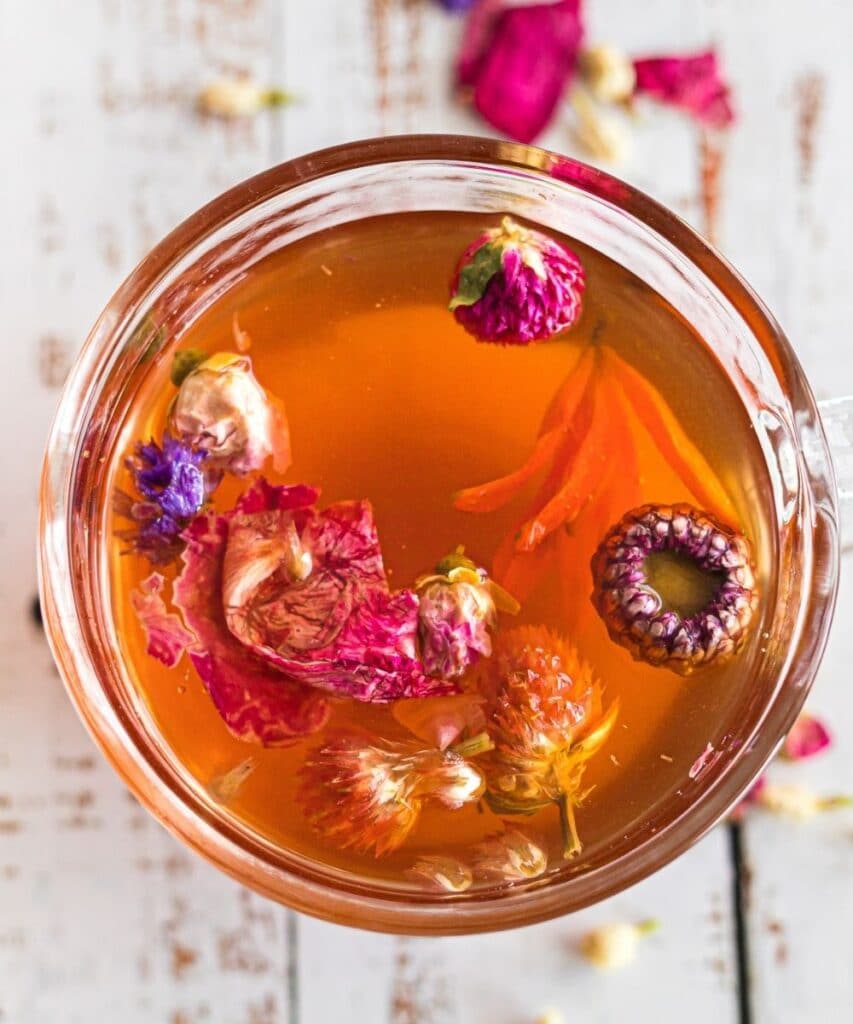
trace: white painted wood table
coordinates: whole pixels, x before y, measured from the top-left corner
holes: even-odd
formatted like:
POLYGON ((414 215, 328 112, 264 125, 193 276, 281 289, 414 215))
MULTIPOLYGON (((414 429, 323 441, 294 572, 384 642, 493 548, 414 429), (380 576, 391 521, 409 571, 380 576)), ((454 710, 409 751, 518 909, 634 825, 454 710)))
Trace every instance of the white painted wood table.
MULTIPOLYGON (((756 814, 739 834, 743 864, 732 857, 735 833, 722 826, 671 867, 606 904, 573 917, 522 931, 467 939, 402 940, 353 932, 296 916, 243 890, 182 849, 138 808, 96 753, 64 695, 41 634, 32 619, 37 476, 42 445, 65 370, 102 304, 144 251, 179 220, 223 188, 287 156, 359 136, 416 130, 483 132, 473 116, 449 99, 449 69, 459 25, 426 0, 0 0, 0 90, 3 120, 0 391, 0 1021, 13 1023, 320 1024, 336 1021, 403 1024, 524 1024, 552 1005, 569 1020, 785 1024, 851 1020, 850 927, 853 916, 850 815, 839 813, 801 827, 756 814), (192 105, 199 86, 224 71, 285 85, 302 98, 295 106, 238 126, 199 120, 192 105), (634 966, 605 979, 578 958, 572 942, 596 921, 653 917, 663 923, 634 966)), ((715 159, 686 120, 662 110, 640 125, 625 176, 710 233, 774 308, 796 345, 821 398, 853 387, 849 304, 853 289, 850 111, 853 107, 853 7, 828 0, 588 0, 590 36, 642 53, 718 43, 735 86, 742 120, 726 145, 716 210, 701 175, 715 159)), ((773 769, 827 790, 853 789, 853 730, 849 666, 853 657, 853 566, 848 564, 833 639, 811 703, 834 723, 839 742, 830 754, 806 766, 773 769)), ((556 125, 544 143, 572 152, 566 125, 556 125)))

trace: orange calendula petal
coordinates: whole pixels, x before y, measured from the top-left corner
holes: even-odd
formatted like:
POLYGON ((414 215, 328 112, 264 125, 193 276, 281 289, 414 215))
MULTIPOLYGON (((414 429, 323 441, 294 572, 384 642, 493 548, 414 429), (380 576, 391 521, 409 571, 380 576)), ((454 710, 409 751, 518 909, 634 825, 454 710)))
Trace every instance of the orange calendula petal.
POLYGON ((587 346, 555 395, 543 419, 540 431, 540 435, 555 427, 566 424, 571 421, 580 404, 597 364, 598 356, 598 349, 592 346, 587 346))
POLYGON ((701 506, 729 520, 736 521, 737 515, 729 497, 716 475, 697 448, 689 439, 675 416, 658 391, 636 371, 612 352, 608 351, 606 355, 608 367, 640 421, 664 457, 701 506))

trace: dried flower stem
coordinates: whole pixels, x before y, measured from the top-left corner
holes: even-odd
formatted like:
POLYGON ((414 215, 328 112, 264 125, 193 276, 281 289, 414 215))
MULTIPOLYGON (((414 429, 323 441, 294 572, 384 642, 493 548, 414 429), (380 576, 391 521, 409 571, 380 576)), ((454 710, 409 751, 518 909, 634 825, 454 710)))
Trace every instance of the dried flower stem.
POLYGON ((563 854, 565 859, 572 859, 580 853, 582 846, 576 826, 573 801, 567 793, 563 793, 558 801, 561 831, 563 843, 563 854))

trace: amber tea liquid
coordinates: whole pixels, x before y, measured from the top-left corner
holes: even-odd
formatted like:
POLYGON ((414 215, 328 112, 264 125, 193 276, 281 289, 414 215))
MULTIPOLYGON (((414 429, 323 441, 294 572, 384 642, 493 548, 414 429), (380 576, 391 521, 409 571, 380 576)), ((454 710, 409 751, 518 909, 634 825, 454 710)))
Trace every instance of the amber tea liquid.
MULTIPOLYGON (((765 486, 763 463, 742 405, 712 355, 677 314, 638 279, 588 247, 569 241, 582 260, 587 279, 582 318, 567 334, 545 343, 510 348, 476 342, 447 312, 448 280, 460 253, 491 221, 478 214, 428 213, 377 218, 329 229, 267 258, 161 353, 128 415, 112 472, 112 486, 128 486, 122 460, 137 440, 161 436, 173 390, 167 378, 173 349, 233 350, 233 319, 251 340, 250 354, 258 381, 286 404, 294 457, 285 481, 311 483, 322 489, 321 506, 344 498, 372 501, 391 587, 406 587, 460 543, 477 563, 491 569, 495 552, 524 509, 525 495, 497 512, 473 515, 454 509, 451 496, 463 488, 507 474, 527 460, 545 410, 564 377, 588 345, 606 346, 639 371, 657 390, 712 468, 737 512, 737 526, 752 540, 761 580, 768 529, 756 497, 765 486)), ((689 780, 689 770, 708 743, 720 745, 753 674, 761 643, 762 621, 755 623, 745 649, 724 666, 711 665, 688 678, 634 660, 611 640, 591 603, 590 557, 609 526, 636 505, 696 500, 636 423, 636 475, 612 473, 607 488, 565 532, 562 557, 547 565, 516 621, 547 626, 574 643, 603 683, 606 700, 620 699, 619 718, 602 752, 590 761, 584 782, 593 789, 576 816, 585 847, 573 871, 604 857, 609 843, 643 831, 689 780)), ((152 569, 114 539, 111 548, 113 614, 123 658, 162 735, 188 770, 208 786, 251 757, 253 770, 225 801, 228 811, 286 850, 370 878, 411 887, 403 872, 420 853, 466 855, 473 845, 508 824, 535 832, 548 847, 554 869, 561 867, 559 823, 555 807, 515 820, 495 815, 483 801, 452 811, 429 803, 404 847, 383 858, 339 849, 314 834, 296 798, 298 769, 324 732, 279 749, 248 745, 231 736, 187 659, 171 670, 150 657, 128 596, 152 569)), ((389 706, 338 700, 325 730, 354 725, 387 740, 407 737, 389 706)), ((213 496, 214 509, 228 510, 246 483, 228 477, 213 496)), ((607 453, 618 466, 622 452, 607 453)))

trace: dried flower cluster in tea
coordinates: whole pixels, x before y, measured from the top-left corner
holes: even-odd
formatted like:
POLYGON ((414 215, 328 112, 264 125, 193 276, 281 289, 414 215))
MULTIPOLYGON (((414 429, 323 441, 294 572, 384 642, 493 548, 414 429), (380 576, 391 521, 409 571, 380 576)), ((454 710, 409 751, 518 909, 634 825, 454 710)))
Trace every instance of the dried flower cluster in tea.
MULTIPOLYGON (((701 345, 654 294, 593 251, 509 220, 486 224, 471 215, 432 214, 377 218, 304 241, 265 261, 171 345, 129 414, 128 449, 114 467, 112 502, 114 605, 122 651, 167 740, 218 801, 281 846, 364 875, 447 895, 483 885, 522 884, 572 865, 660 805, 722 726, 751 660, 760 607, 751 520, 735 478, 721 479, 701 444, 712 423, 693 425, 693 439, 642 365, 644 329, 660 339, 659 359, 686 358, 685 381, 708 380, 701 345)), ((715 400, 733 402, 719 373, 715 400)))

